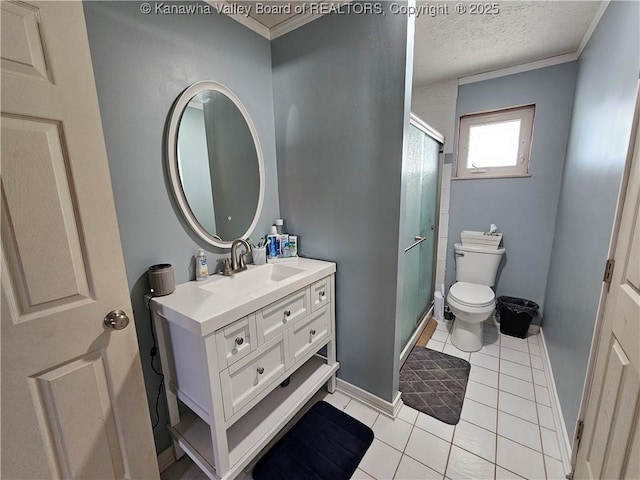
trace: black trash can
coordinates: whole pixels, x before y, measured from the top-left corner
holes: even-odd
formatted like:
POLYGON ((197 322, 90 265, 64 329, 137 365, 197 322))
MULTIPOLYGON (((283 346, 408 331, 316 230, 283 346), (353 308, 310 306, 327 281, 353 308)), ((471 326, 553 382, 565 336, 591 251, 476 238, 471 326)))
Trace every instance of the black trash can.
POLYGON ((529 326, 533 318, 537 316, 539 312, 539 307, 535 302, 528 300, 514 297, 500 296, 497 301, 497 306, 500 317, 500 331, 504 334, 520 338, 526 338, 529 326))

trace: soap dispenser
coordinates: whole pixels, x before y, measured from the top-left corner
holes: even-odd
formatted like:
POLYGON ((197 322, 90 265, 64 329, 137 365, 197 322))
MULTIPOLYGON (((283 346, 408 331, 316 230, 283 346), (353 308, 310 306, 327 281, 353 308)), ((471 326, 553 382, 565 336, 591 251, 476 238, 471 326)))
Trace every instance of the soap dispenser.
POLYGON ((209 275, 207 260, 203 249, 199 249, 196 258, 196 281, 203 281, 207 279, 209 275))

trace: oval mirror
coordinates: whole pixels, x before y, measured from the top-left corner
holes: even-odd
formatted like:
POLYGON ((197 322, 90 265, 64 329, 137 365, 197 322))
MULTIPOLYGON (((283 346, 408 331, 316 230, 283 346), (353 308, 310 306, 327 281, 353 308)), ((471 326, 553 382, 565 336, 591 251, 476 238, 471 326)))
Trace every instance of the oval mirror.
POLYGON ((218 83, 210 81, 202 81, 192 85, 179 96, 172 109, 167 136, 168 168, 173 192, 181 212, 195 233, 209 244, 222 248, 229 248, 234 239, 248 237, 255 227, 261 213, 264 195, 264 161, 256 129, 245 107, 229 89, 218 83))

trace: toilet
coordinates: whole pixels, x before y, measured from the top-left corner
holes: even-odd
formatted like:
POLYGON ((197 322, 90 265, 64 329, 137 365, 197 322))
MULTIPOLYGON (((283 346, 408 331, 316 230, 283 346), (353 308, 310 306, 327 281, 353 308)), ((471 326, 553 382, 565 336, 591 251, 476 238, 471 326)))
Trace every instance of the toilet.
POLYGON ((447 301, 450 309, 456 317, 451 334, 451 342, 459 349, 466 352, 473 352, 481 349, 483 342, 482 334, 484 321, 490 317, 495 309, 495 294, 492 288, 494 284, 499 264, 505 252, 504 248, 479 244, 455 243, 454 247, 456 264, 456 283, 448 290, 447 301))

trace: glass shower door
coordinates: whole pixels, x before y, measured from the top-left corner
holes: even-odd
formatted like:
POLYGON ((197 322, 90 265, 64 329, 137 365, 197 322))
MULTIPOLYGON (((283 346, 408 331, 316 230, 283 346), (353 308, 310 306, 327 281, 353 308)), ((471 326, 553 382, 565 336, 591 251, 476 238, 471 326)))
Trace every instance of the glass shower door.
POLYGON ((404 214, 404 225, 401 232, 400 243, 403 249, 399 259, 401 263, 399 284, 401 289, 399 293, 400 308, 399 312, 401 351, 406 345, 418 323, 431 305, 433 298, 435 273, 439 187, 439 153, 441 144, 422 130, 419 124, 412 122, 409 133, 409 146, 403 169, 404 214))

